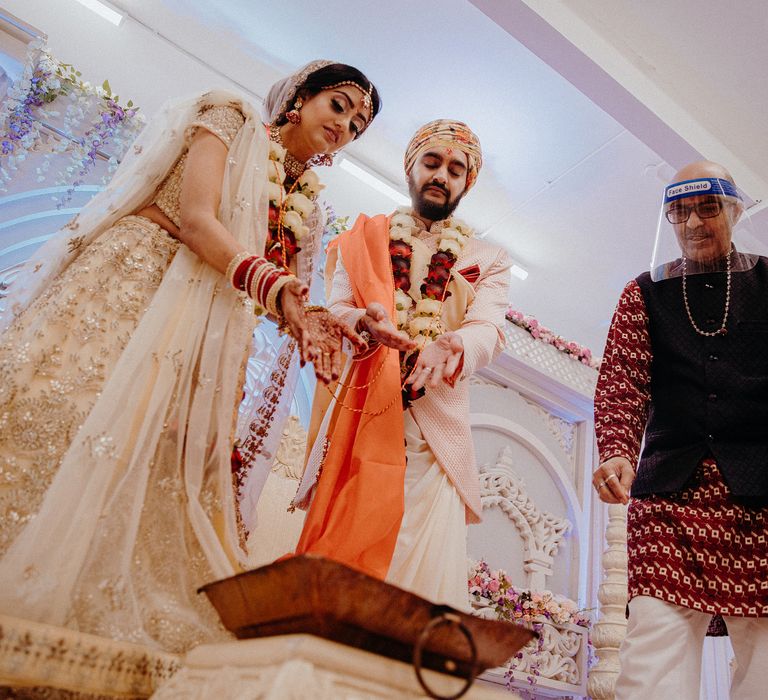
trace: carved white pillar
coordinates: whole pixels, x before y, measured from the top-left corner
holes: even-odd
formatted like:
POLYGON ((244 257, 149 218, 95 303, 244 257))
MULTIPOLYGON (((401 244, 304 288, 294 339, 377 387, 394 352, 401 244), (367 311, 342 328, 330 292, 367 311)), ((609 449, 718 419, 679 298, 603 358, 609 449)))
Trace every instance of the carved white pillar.
POLYGON ((616 681, 619 670, 618 649, 626 633, 627 571, 626 507, 621 505, 609 505, 608 510, 609 521, 606 530, 607 547, 603 554, 602 561, 605 577, 598 591, 598 596, 600 612, 599 619, 593 627, 591 635, 598 661, 589 674, 588 695, 595 700, 610 700, 614 698, 616 681))

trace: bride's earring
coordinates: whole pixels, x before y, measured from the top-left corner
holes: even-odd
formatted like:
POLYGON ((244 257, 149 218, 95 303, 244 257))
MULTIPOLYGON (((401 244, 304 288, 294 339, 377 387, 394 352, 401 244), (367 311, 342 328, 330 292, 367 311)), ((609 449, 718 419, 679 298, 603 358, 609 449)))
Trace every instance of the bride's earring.
POLYGON ((287 120, 293 124, 298 124, 301 122, 301 118, 300 111, 303 105, 301 98, 297 98, 294 104, 292 109, 285 114, 287 120))

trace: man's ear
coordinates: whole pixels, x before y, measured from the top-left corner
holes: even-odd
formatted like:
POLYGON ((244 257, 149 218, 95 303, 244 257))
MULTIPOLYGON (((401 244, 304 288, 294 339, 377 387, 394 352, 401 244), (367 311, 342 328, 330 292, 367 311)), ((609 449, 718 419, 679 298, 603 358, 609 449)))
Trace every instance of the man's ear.
POLYGON ((742 204, 733 202, 729 202, 727 205, 729 209, 729 216, 731 225, 735 226, 741 218, 744 213, 744 208, 742 204))

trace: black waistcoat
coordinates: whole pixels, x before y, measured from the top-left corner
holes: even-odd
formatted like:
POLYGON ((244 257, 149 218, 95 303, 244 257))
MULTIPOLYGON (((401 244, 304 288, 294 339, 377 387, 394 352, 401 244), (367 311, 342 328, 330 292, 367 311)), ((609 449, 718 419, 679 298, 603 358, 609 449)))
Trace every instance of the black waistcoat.
MULTIPOLYGON (((768 259, 760 257, 754 269, 732 274, 730 307, 726 335, 704 337, 695 332, 685 310, 681 277, 653 283, 648 272, 637 278, 647 308, 653 359, 651 367, 651 404, 637 476, 632 488, 633 497, 679 491, 692 475, 702 457, 710 455, 716 459, 720 472, 735 496, 763 500, 768 496, 768 259)), ((726 293, 726 274, 722 272, 687 277, 688 300, 692 315, 700 330, 711 331, 719 329, 723 316, 726 293)))

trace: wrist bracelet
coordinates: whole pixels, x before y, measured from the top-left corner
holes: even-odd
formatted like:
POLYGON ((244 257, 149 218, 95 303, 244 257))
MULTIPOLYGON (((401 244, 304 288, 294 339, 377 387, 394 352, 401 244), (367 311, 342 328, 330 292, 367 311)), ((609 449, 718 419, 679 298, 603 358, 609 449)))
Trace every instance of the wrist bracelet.
POLYGON ((225 277, 233 287, 237 288, 234 281, 235 273, 243 262, 254 256, 249 251, 241 251, 234 256, 229 262, 225 272, 225 277))

